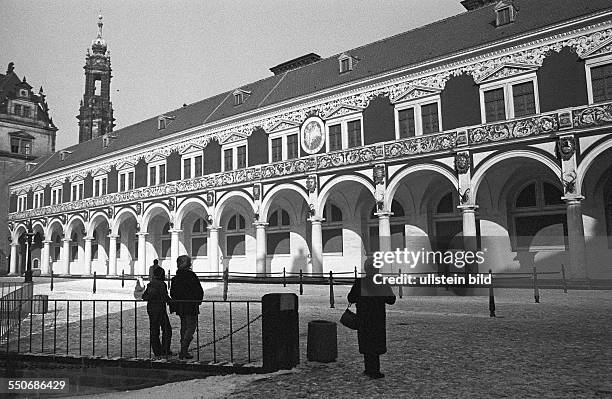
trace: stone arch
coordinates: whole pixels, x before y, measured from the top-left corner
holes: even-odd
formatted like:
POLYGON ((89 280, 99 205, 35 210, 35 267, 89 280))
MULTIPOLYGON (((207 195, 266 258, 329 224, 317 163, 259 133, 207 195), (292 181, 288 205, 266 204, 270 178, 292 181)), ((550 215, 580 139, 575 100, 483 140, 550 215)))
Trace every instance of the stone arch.
POLYGON ((214 226, 218 226, 220 223, 222 214, 225 207, 228 202, 233 198, 239 197, 245 200, 250 207, 250 209, 246 209, 254 213, 255 211, 255 207, 252 199, 246 192, 239 190, 228 192, 220 199, 215 208, 215 213, 213 219, 214 226))
POLYGON ((87 230, 87 236, 92 237, 93 233, 98 226, 105 221, 107 222, 110 227, 111 225, 111 221, 105 213, 101 211, 98 211, 91 216, 89 224, 87 227, 86 232, 87 230))
POLYGON ((111 232, 116 235, 118 233, 120 225, 132 215, 134 219, 138 224, 139 218, 136 213, 133 209, 129 208, 123 208, 116 214, 112 221, 112 225, 111 232))
POLYGON ((66 229, 66 235, 65 233, 66 238, 70 238, 73 231, 74 222, 76 221, 80 221, 82 223, 83 227, 87 226, 87 224, 83 218, 79 215, 78 214, 76 215, 72 215, 67 222, 65 227, 66 229))
POLYGON ((362 186, 374 196, 375 190, 370 180, 362 176, 353 174, 343 175, 336 176, 329 180, 320 191, 317 206, 317 213, 320 213, 324 206, 333 188, 339 184, 349 182, 347 181, 352 181, 362 185, 362 186))
POLYGON ((581 161, 576 170, 576 191, 578 195, 581 195, 583 191, 583 183, 588 171, 593 163, 597 158, 599 156, 611 148, 612 148, 612 138, 609 138, 598 145, 587 153, 587 154, 581 161))
POLYGON ((209 208, 204 199, 199 196, 195 197, 189 197, 184 199, 179 206, 176 211, 176 224, 180 226, 181 223, 186 214, 198 207, 200 207, 204 209, 207 215, 211 214, 209 208))
POLYGON ((430 164, 423 164, 421 165, 414 165, 403 169, 396 173, 391 179, 387 187, 385 194, 384 205, 386 209, 390 208, 393 199, 403 179, 411 174, 423 171, 429 171, 437 173, 448 179, 451 184, 456 188, 458 187, 458 178, 449 170, 440 165, 430 164))
POLYGON ((161 203, 151 203, 147 208, 144 213, 142 217, 141 231, 146 232, 149 224, 152 218, 158 215, 165 214, 169 221, 173 222, 173 219, 171 213, 165 205, 161 203))
POLYGON ((479 165, 471 180, 471 198, 474 199, 477 197, 479 187, 487 173, 490 170, 499 163, 503 161, 515 158, 525 158, 534 160, 539 162, 551 170, 559 180, 560 183, 561 181, 562 172, 560 167, 552 160, 550 158, 539 152, 531 150, 516 150, 499 153, 491 157, 479 165))
POLYGON ((273 188, 268 191, 263 199, 261 207, 259 214, 260 220, 267 221, 269 216, 268 214, 270 207, 274 204, 274 200, 284 191, 289 191, 294 192, 301 196, 307 204, 309 200, 308 196, 304 189, 300 186, 294 184, 284 183, 273 187, 273 188))
POLYGON ((51 239, 52 234, 55 230, 55 226, 59 226, 60 235, 64 233, 65 227, 59 219, 52 219, 48 224, 45 230, 45 237, 49 237, 46 239, 51 239))

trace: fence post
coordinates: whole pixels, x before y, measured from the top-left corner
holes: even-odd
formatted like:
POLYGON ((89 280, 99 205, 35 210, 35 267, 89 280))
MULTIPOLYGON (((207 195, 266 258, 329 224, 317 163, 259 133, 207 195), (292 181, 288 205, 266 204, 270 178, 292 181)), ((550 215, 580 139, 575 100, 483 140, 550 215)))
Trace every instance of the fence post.
POLYGON ((53 291, 54 287, 54 276, 52 268, 51 270, 51 276, 50 287, 50 291, 53 291))
POLYGON ((283 287, 286 287, 286 271, 284 266, 283 269, 283 287))
POLYGON ((302 269, 300 269, 299 278, 299 294, 302 295, 303 295, 303 274, 302 269))
POLYGON ((168 284, 168 290, 172 289, 171 288, 171 271, 169 268, 168 273, 168 280, 167 278, 168 284))
POLYGON ((228 268, 225 268, 223 272, 223 300, 226 301, 227 299, 228 288, 229 280, 229 273, 228 268))
POLYGON ((534 295, 535 303, 540 303, 540 299, 539 290, 537 283, 537 275, 536 266, 534 266, 533 269, 533 283, 534 295))
POLYGON ((94 271, 93 276, 93 294, 97 293, 96 292, 96 281, 97 275, 96 271, 94 271))
POLYGON ((261 305, 262 313, 262 351, 263 369, 267 372, 273 372, 282 369, 290 369, 299 364, 299 327, 298 298, 295 294, 283 293, 271 293, 263 296, 261 305))
POLYGON ((563 292, 566 293, 567 293, 567 287, 565 271, 564 264, 561 264, 562 281, 563 285, 563 292))
MULTIPOLYGON (((403 286, 404 285, 400 284, 398 290, 398 295, 400 299, 403 298, 403 286)), ((400 277, 402 273, 401 269, 398 269, 398 270, 400 277)))
POLYGON ((330 308, 335 308, 334 296, 333 279, 333 273, 330 269, 329 275, 329 279, 330 295, 330 308))
POLYGON ((121 286, 123 289, 124 285, 124 270, 122 270, 121 279, 121 286))
MULTIPOLYGON (((489 305, 490 317, 496 317, 495 312, 495 303, 493 287, 493 283, 492 281, 489 287, 489 305)), ((489 274, 491 274, 491 269, 489 269, 489 274)))
POLYGON ((354 269, 354 275, 356 281, 358 278, 357 266, 355 266, 354 269))

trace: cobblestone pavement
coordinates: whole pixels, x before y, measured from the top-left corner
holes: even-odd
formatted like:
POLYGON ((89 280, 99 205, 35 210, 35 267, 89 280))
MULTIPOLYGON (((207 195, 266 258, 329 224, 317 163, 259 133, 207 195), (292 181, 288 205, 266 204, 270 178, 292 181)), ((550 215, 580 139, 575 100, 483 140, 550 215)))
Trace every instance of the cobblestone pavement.
MULTIPOLYGON (((301 365, 293 373, 255 381, 230 397, 235 398, 385 398, 436 397, 504 398, 511 397, 552 398, 575 398, 612 397, 612 345, 610 340, 612 327, 612 291, 571 291, 565 295, 562 291, 541 290, 541 304, 534 304, 532 290, 518 289, 496 290, 497 319, 488 317, 488 297, 405 297, 387 308, 387 335, 388 353, 380 358, 386 379, 372 380, 362 375, 363 361, 358 352, 356 333, 338 324, 338 362, 326 364, 306 361, 307 322, 314 319, 338 320, 344 310, 347 287, 335 287, 336 309, 329 309, 329 294, 325 287, 305 287, 305 295, 300 298, 301 365)), ((240 294, 240 290, 233 289, 233 295, 240 294)))
MULTIPOLYGON (((387 308, 387 344, 389 352, 381 357, 382 369, 387 378, 374 381, 362 375, 363 360, 358 351, 356 333, 338 324, 338 362, 325 364, 306 361, 307 321, 318 319, 338 321, 345 308, 348 286, 335 286, 335 308, 330 310, 328 286, 306 286, 299 302, 300 318, 301 364, 290 373, 272 376, 254 381, 227 397, 236 398, 408 398, 413 397, 434 398, 447 397, 506 398, 510 397, 551 398, 612 398, 612 344, 610 339, 612 327, 612 291, 571 291, 566 294, 559 290, 540 290, 541 304, 533 304, 533 291, 526 289, 496 289, 497 318, 488 317, 488 297, 405 297, 387 308)), ((257 299, 267 292, 298 292, 298 286, 230 284, 229 299, 257 299)), ((210 284, 205 292, 205 299, 220 299, 223 287, 210 284)), ((114 298, 124 290, 111 289, 114 298)), ((130 285, 125 294, 128 298, 134 285, 130 285)), ((80 297, 78 292, 71 287, 70 293, 80 297)), ((96 296, 106 296, 100 292, 96 296)))

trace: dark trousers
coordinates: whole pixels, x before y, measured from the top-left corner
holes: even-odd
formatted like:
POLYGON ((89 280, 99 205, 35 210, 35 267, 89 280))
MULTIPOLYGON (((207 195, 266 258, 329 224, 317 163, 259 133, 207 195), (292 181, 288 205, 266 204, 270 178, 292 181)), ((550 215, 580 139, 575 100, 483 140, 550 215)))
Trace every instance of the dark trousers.
POLYGON ((181 352, 184 353, 188 352, 189 346, 193 338, 196 329, 196 325, 198 317, 198 314, 182 314, 178 316, 180 316, 181 326, 180 330, 181 338, 181 352))
POLYGON ((378 354, 364 354, 364 358, 365 372, 370 375, 372 374, 376 374, 380 373, 380 359, 378 354))
POLYGON ((172 332, 169 320, 165 307, 162 309, 148 309, 150 325, 150 341, 151 347, 155 356, 167 355, 170 352, 170 348, 172 332), (160 331, 160 327, 162 332, 162 339, 160 343, 160 336, 159 338, 160 331))

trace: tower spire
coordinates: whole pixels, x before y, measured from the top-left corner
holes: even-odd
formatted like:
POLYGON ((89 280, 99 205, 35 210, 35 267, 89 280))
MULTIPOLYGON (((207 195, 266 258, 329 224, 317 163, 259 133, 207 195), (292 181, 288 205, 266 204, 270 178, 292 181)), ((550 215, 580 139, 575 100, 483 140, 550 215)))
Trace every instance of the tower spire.
POLYGON ((97 37, 100 38, 102 37, 102 31, 103 23, 102 21, 103 17, 100 12, 100 14, 98 16, 98 24, 97 22, 98 28, 98 33, 97 37))

